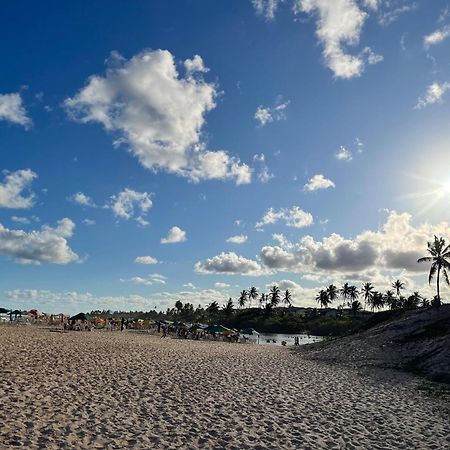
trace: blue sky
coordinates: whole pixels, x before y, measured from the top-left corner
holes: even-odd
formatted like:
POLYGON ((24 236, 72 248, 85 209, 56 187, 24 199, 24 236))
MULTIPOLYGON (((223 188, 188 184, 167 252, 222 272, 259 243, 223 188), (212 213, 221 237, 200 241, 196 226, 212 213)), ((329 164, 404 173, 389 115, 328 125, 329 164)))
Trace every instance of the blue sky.
POLYGON ((179 299, 197 304, 221 302, 254 284, 262 293, 273 281, 292 291, 295 305, 313 305, 315 290, 327 283, 372 281, 382 290, 398 275, 406 281, 408 290, 421 289, 429 295, 424 268, 415 263, 435 232, 449 238, 450 167, 450 106, 450 5, 448 1, 366 0, 266 0, 217 2, 180 0, 175 2, 157 1, 66 3, 52 1, 11 3, 2 7, 0 50, 4 62, 0 87, 1 186, 0 195, 0 292, 4 306, 71 312, 95 308, 130 309, 165 308, 179 299))

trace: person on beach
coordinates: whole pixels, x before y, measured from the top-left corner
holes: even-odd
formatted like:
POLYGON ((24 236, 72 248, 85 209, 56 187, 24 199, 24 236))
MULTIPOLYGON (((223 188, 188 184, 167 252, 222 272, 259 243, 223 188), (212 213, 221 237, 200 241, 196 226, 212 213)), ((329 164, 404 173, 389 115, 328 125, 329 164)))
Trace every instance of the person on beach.
POLYGON ((167 328, 165 325, 163 328, 163 333, 161 337, 162 338, 166 338, 167 336, 167 328))
POLYGON ((124 323, 125 325, 125 320, 123 316, 121 319, 121 331, 123 331, 125 326, 124 323))

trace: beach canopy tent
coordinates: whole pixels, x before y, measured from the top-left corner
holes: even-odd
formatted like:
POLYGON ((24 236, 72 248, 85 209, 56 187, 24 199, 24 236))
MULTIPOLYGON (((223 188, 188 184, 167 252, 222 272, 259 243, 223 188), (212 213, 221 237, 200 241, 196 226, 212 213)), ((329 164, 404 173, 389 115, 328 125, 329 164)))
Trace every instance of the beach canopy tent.
POLYGON ((10 312, 10 310, 4 308, 0 308, 0 314, 9 314, 10 312))
POLYGON ((29 315, 38 316, 38 310, 36 309, 31 309, 28 313, 29 315))
POLYGON ((221 325, 213 325, 206 328, 205 331, 209 333, 220 333, 225 334, 234 333, 234 331, 228 328, 221 325))
POLYGON ((249 335, 253 335, 257 336, 260 334, 253 328, 247 328, 249 329, 244 329, 240 331, 240 334, 249 335))
POLYGON ((191 327, 189 330, 191 332, 198 332, 205 331, 206 327, 204 327, 200 325, 197 324, 192 326, 191 327))
POLYGON ((80 313, 76 315, 69 318, 71 319, 68 320, 73 321, 80 320, 84 321, 91 320, 91 316, 88 314, 82 313, 80 313))

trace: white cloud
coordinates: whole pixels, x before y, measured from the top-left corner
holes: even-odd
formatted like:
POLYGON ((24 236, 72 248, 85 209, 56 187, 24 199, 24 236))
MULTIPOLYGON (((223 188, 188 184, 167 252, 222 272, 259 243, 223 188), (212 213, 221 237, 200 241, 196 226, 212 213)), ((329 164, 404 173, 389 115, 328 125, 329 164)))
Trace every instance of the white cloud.
POLYGON ((196 289, 197 289, 195 285, 193 283, 189 282, 190 283, 183 284, 183 288, 184 287, 195 290, 196 289))
POLYGON ((304 185, 304 189, 307 191, 312 192, 318 190, 324 189, 333 188, 335 187, 335 183, 331 180, 326 178, 321 174, 316 174, 309 180, 307 184, 304 185))
POLYGON ((34 203, 35 194, 31 192, 26 196, 23 195, 23 191, 29 190, 31 184, 38 175, 29 169, 24 170, 17 170, 16 172, 8 173, 7 174, 3 183, 0 183, 0 207, 14 209, 26 209, 32 207, 34 203))
POLYGON ((364 150, 364 144, 360 138, 356 137, 355 142, 357 148, 357 152, 360 153, 362 153, 364 150))
POLYGON ((65 218, 57 222, 57 227, 53 228, 45 225, 38 231, 26 232, 22 230, 10 230, 4 227, 0 223, 0 253, 11 256, 23 263, 43 263, 66 264, 80 259, 68 246, 67 238, 72 237, 75 225, 69 218, 65 218))
POLYGON ((254 115, 255 119, 259 124, 262 127, 270 123, 275 121, 286 120, 286 110, 290 102, 289 100, 284 102, 283 103, 282 98, 280 95, 275 102, 274 106, 270 107, 263 107, 262 105, 258 106, 258 107, 254 115))
POLYGON ((408 3, 398 7, 392 7, 395 3, 389 1, 385 2, 387 9, 379 14, 378 19, 379 23, 383 26, 387 26, 397 20, 402 15, 410 12, 418 8, 418 2, 411 2, 411 0, 403 0, 408 3), (393 5, 390 4, 393 3, 393 5))
POLYGON ((166 277, 160 274, 155 273, 149 275, 145 277, 136 276, 128 279, 120 279, 121 282, 131 282, 135 284, 149 285, 160 284, 166 284, 166 277))
POLYGON ((279 233, 276 233, 272 234, 272 239, 277 242, 280 247, 287 249, 293 248, 294 246, 283 234, 279 233))
POLYGON ((279 209, 278 211, 271 208, 268 209, 265 214, 260 221, 256 223, 256 227, 260 228, 266 225, 273 224, 281 220, 285 222, 286 226, 296 228, 300 228, 312 225, 314 223, 313 216, 308 212, 303 211, 300 207, 295 206, 290 209, 284 208, 279 209))
POLYGON ((151 256, 139 256, 135 258, 134 262, 138 264, 152 265, 158 263, 158 260, 155 258, 151 256))
POLYGON ((12 215, 11 220, 14 222, 22 224, 30 224, 31 222, 27 217, 13 216, 12 215))
POLYGON ((87 226, 91 226, 96 224, 96 221, 88 218, 84 219, 83 219, 82 223, 87 226))
POLYGON ((431 46, 439 43, 443 41, 449 37, 450 35, 450 27, 446 26, 429 34, 424 37, 424 44, 425 48, 429 48, 431 46))
POLYGON ((284 0, 252 0, 252 3, 257 13, 263 16, 268 20, 272 20, 275 18, 275 14, 280 4, 284 2, 284 0))
POLYGON ((230 286, 229 284, 222 282, 217 282, 215 283, 214 284, 214 285, 216 288, 223 289, 229 288, 230 286))
POLYGON ((295 306, 308 307, 312 307, 317 306, 317 302, 315 300, 317 293, 317 288, 306 288, 302 286, 294 281, 286 279, 284 279, 277 281, 273 281, 265 285, 267 293, 273 285, 277 285, 284 295, 284 291, 289 290, 292 296, 291 302, 295 306))
POLYGON ((370 47, 365 47, 361 53, 360 55, 363 59, 364 57, 366 61, 369 65, 375 65, 384 60, 384 56, 375 53, 370 47))
POLYGON ((435 103, 439 103, 443 101, 443 97, 450 88, 450 83, 446 82, 442 83, 435 82, 428 86, 426 91, 424 95, 418 99, 415 109, 421 109, 427 106, 435 103))
POLYGON ((101 296, 88 292, 66 291, 56 292, 47 290, 25 289, 16 289, 4 292, 4 298, 10 307, 19 307, 25 309, 37 308, 43 311, 51 313, 58 313, 62 312, 76 313, 80 311, 89 311, 95 309, 102 310, 131 311, 147 311, 154 308, 165 311, 168 307, 172 308, 178 299, 184 303, 189 302, 196 306, 200 304, 204 306, 215 300, 220 304, 228 299, 227 294, 212 289, 171 292, 160 292, 146 296, 134 295, 111 296, 105 295, 101 296))
POLYGON ((335 157, 336 159, 344 161, 351 161, 352 159, 352 154, 349 150, 342 146, 341 146, 339 150, 336 152, 335 157))
POLYGON ((434 226, 426 224, 415 227, 411 224, 412 216, 406 213, 401 214, 391 211, 385 223, 380 231, 364 231, 352 239, 346 239, 335 233, 316 242, 311 236, 304 236, 297 244, 292 244, 291 248, 276 246, 266 246, 262 248, 260 256, 263 267, 268 269, 298 273, 311 273, 324 275, 332 273, 351 274, 360 274, 369 270, 391 270, 395 271, 404 270, 414 273, 426 271, 428 267, 418 264, 417 259, 426 254, 427 243, 435 234, 450 239, 449 224, 444 222, 434 226))
POLYGON ((316 28, 316 33, 319 40, 323 46, 323 56, 326 64, 332 71, 337 78, 342 78, 346 79, 361 75, 364 69, 364 60, 362 55, 356 56, 346 53, 345 45, 353 46, 358 43, 367 14, 359 8, 355 0, 296 0, 295 12, 303 12, 309 14, 315 14, 317 17, 316 28))
POLYGON ((218 255, 208 259, 203 262, 197 262, 195 265, 195 271, 204 274, 236 274, 256 276, 263 275, 264 273, 259 263, 238 255, 233 252, 227 253, 223 252, 218 255))
POLYGON ((163 244, 167 244, 183 242, 187 240, 186 236, 186 232, 177 226, 173 226, 169 231, 167 237, 161 239, 160 242, 163 244))
POLYGON ((245 235, 240 234, 242 235, 237 235, 229 237, 225 242, 237 244, 242 244, 246 242, 249 236, 245 235))
POLYGON ((27 116, 27 112, 22 102, 22 98, 20 93, 11 93, 9 94, 0 94, 0 120, 4 120, 15 124, 22 125, 25 129, 29 128, 32 124, 32 120, 27 116))
POLYGON ((81 192, 78 192, 68 198, 71 201, 81 206, 92 207, 97 207, 92 199, 92 198, 81 192))
POLYGON ((164 170, 197 181, 204 179, 233 179, 238 184, 250 183, 251 177, 251 169, 224 151, 211 151, 207 149, 202 138, 202 129, 205 123, 205 114, 216 106, 215 99, 218 94, 216 84, 203 81, 201 74, 207 71, 200 56, 196 54, 192 59, 184 60, 185 78, 178 73, 174 57, 168 50, 146 50, 127 60, 115 52, 110 59, 115 64, 107 69, 105 76, 95 75, 91 76, 86 85, 73 97, 65 100, 65 107, 72 118, 82 123, 95 122, 102 124, 105 129, 116 134, 115 145, 125 145, 144 167, 153 170, 164 170))
POLYGON ((152 206, 151 194, 146 192, 139 192, 126 188, 116 196, 115 195, 111 196, 111 200, 108 207, 111 208, 115 216, 126 220, 133 219, 144 226, 149 224, 144 218, 152 206))
POLYGON ((255 154, 253 158, 253 160, 259 167, 259 168, 257 176, 259 180, 263 183, 267 183, 270 179, 274 178, 274 176, 269 170, 268 166, 266 165, 264 152, 260 154, 255 154))

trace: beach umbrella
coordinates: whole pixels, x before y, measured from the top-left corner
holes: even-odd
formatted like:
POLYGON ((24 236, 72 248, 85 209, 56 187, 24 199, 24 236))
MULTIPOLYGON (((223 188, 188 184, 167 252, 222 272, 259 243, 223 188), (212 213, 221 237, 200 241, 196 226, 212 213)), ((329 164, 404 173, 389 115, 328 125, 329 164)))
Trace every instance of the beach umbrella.
POLYGON ((193 325, 189 330, 189 331, 194 332, 201 331, 205 331, 205 327, 203 327, 200 325, 193 325))
POLYGON ((4 308, 0 308, 0 314, 7 314, 11 311, 9 310, 4 308))

